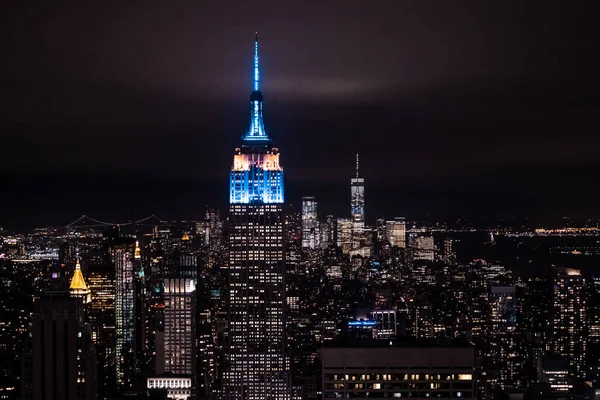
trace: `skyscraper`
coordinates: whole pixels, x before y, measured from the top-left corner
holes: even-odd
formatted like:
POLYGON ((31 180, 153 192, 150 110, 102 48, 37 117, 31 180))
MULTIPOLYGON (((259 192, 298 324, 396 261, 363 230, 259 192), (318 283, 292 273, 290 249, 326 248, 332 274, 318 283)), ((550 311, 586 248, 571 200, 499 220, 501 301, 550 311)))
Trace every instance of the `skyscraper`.
MULTIPOLYGON (((490 303, 490 313, 489 317, 491 325, 489 332, 489 345, 490 349, 488 357, 494 368, 500 372, 496 382, 503 390, 515 384, 516 378, 516 353, 515 334, 517 326, 516 305, 516 290, 514 286, 500 285, 493 285, 490 289, 489 299, 490 303)), ((491 380, 490 375, 486 379, 491 380)))
POLYGON ((394 220, 386 222, 385 231, 386 238, 389 242, 391 246, 396 246, 402 248, 406 248, 406 234, 405 221, 404 217, 396 217, 394 220))
POLYGON ((585 378, 587 334, 586 301, 586 278, 580 275, 579 270, 564 268, 559 271, 559 275, 554 279, 554 290, 553 329, 550 350, 554 356, 564 357, 568 360, 570 376, 577 378, 585 378))
POLYGON ((355 177, 351 178, 351 216, 350 220, 352 225, 351 228, 351 243, 349 253, 351 257, 356 255, 364 257, 370 256, 372 248, 372 233, 370 229, 365 229, 365 218, 364 209, 365 205, 364 192, 364 178, 359 176, 359 161, 358 154, 356 154, 356 173, 355 177))
POLYGON ((223 386, 225 397, 229 399, 290 399, 289 364, 285 354, 285 280, 283 203, 284 199, 283 170, 279 163, 279 153, 265 131, 262 113, 263 97, 260 90, 258 43, 256 38, 254 48, 254 86, 250 97, 251 111, 250 129, 242 136, 242 146, 236 149, 230 176, 230 205, 228 305, 229 341, 226 357, 227 367, 224 373, 223 386))
POLYGON ((89 315, 92 331, 92 337, 97 351, 98 359, 98 390, 99 396, 108 397, 110 393, 114 392, 116 386, 115 373, 115 365, 116 361, 115 353, 116 331, 115 308, 115 292, 116 290, 114 268, 108 263, 101 263, 103 264, 90 265, 88 269, 88 282, 91 293, 91 302, 89 315))
POLYGON ((314 197, 303 197, 302 202, 302 248, 314 249, 319 247, 320 235, 317 216, 317 203, 314 197))
POLYGON ((72 296, 81 298, 84 304, 90 303, 91 301, 90 289, 85 282, 81 269, 79 259, 77 259, 76 264, 75 270, 69 288, 72 296))
POLYGON ((353 223, 351 219, 345 218, 339 218, 337 221, 337 246, 341 248, 342 252, 349 255, 352 250, 353 240, 353 229, 352 231, 353 223))
POLYGON ((356 154, 356 176, 351 179, 351 217, 353 222, 358 226, 363 227, 365 222, 364 207, 365 207, 364 188, 364 178, 359 176, 359 161, 358 154, 356 154))
POLYGON ((116 345, 115 354, 117 359, 116 364, 116 372, 117 384, 122 392, 128 392, 134 390, 136 365, 135 364, 135 325, 136 321, 135 314, 134 259, 134 243, 130 240, 124 240, 113 245, 110 251, 115 268, 116 284, 115 315, 116 313, 116 345))
POLYGON ((194 319, 195 313, 196 279, 178 277, 164 279, 164 296, 165 300, 164 317, 164 355, 164 372, 180 377, 186 377, 195 380, 195 323, 194 319))
POLYGON ((61 273, 53 273, 49 288, 40 299, 34 303, 34 309, 31 335, 32 343, 31 362, 27 367, 32 369, 26 374, 31 376, 31 385, 23 394, 23 398, 30 398, 36 400, 96 399, 96 360, 94 347, 92 343, 90 326, 85 322, 82 298, 87 298, 78 294, 71 296, 61 273))

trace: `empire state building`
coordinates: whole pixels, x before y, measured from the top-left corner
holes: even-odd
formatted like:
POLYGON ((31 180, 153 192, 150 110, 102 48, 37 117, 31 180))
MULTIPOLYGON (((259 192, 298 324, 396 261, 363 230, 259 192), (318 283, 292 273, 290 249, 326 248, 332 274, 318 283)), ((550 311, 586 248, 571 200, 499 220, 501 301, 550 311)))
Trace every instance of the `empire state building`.
POLYGON ((285 354, 285 279, 283 203, 284 199, 283 170, 279 163, 279 151, 274 146, 265 129, 262 114, 263 98, 260 88, 258 42, 257 37, 254 44, 254 61, 253 90, 250 97, 250 127, 242 137, 242 145, 235 150, 233 164, 230 174, 230 214, 228 282, 229 321, 229 333, 223 384, 225 399, 290 399, 289 362, 285 354))

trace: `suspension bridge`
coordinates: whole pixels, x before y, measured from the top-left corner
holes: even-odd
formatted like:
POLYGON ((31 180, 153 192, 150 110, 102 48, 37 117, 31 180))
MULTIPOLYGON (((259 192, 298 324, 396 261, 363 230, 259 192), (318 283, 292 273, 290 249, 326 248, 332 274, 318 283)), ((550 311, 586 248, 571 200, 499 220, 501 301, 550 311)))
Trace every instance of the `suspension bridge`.
POLYGON ((153 214, 147 217, 134 221, 118 222, 114 222, 102 221, 86 215, 82 215, 78 218, 65 226, 66 229, 73 228, 99 228, 113 226, 128 226, 132 225, 141 226, 149 226, 164 225, 168 223, 153 214))

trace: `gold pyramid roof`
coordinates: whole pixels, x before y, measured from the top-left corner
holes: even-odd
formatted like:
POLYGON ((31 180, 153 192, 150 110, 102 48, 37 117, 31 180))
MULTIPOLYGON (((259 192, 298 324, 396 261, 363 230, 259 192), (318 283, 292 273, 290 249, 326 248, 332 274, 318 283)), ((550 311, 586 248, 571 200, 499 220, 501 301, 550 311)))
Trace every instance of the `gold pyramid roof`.
POLYGON ((189 236, 188 236, 187 232, 184 232, 184 233, 181 239, 182 241, 186 241, 190 240, 189 236))
POLYGON ((76 268, 75 269, 72 280, 71 279, 70 288, 72 290, 86 290, 88 289, 81 271, 81 266, 80 268, 79 260, 77 260, 76 268))

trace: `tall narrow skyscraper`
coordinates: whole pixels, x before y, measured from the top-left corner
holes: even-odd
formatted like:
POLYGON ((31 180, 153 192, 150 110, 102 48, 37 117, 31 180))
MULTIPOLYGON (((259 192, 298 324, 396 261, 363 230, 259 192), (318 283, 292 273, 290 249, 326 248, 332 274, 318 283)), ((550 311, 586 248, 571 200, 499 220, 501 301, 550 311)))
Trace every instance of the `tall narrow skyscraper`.
POLYGON ((365 205, 364 190, 364 178, 359 176, 359 161, 358 154, 356 154, 356 176, 351 179, 351 218, 355 225, 363 227, 365 220, 364 209, 365 205))
MULTIPOLYGON (((35 302, 30 335, 31 341, 31 353, 25 355, 24 378, 23 399, 44 400, 57 400, 96 399, 96 353, 92 342, 90 325, 85 321, 83 300, 87 300, 87 293, 75 292, 73 286, 79 286, 78 277, 75 278, 75 285, 71 286, 70 294, 60 267, 55 267, 49 287, 35 302)), ((0 393, 0 398, 4 398, 0 393)))
POLYGON ((242 146, 236 149, 230 176, 230 205, 228 305, 229 311, 228 350, 226 356, 227 365, 223 378, 224 394, 226 399, 290 399, 289 363, 285 354, 285 280, 283 203, 284 199, 283 170, 279 163, 279 153, 266 133, 263 122, 262 109, 263 97, 260 91, 258 44, 257 38, 254 47, 254 75, 253 90, 250 97, 251 111, 250 128, 242 137, 242 146))
POLYGON ((195 380, 195 328, 193 319, 195 314, 196 286, 196 280, 192 278, 175 277, 164 279, 164 296, 165 300, 164 317, 164 347, 165 361, 164 372, 180 377, 186 377, 195 380))
POLYGON ((547 349, 551 351, 553 355, 567 358, 569 365, 569 373, 572 378, 584 379, 586 375, 585 365, 586 365, 588 319, 586 314, 587 308, 586 302, 587 298, 587 281, 585 277, 580 275, 580 270, 562 268, 554 281, 553 317, 552 334, 550 345, 547 349))
POLYGON ((303 197, 302 202, 302 248, 307 249, 314 249, 319 247, 319 243, 320 235, 317 214, 317 203, 314 197, 303 197))
POLYGON ((110 252, 115 269, 116 296, 115 300, 116 328, 116 342, 115 355, 117 359, 116 364, 116 371, 117 385, 121 393, 128 393, 134 391, 136 369, 135 324, 136 320, 135 316, 134 257, 134 241, 124 239, 111 245, 110 252))

